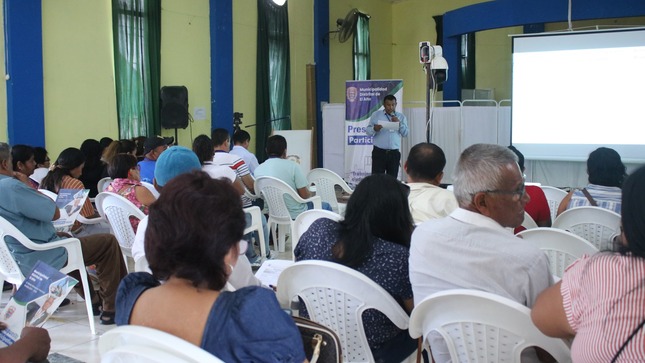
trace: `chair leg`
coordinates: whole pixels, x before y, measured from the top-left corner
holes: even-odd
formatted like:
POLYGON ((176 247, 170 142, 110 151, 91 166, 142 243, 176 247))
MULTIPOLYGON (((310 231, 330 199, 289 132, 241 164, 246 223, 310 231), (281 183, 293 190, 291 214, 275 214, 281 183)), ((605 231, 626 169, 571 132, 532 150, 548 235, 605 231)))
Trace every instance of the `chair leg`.
POLYGON ((92 335, 96 335, 96 332, 93 311, 90 291, 89 288, 89 284, 86 270, 79 270, 79 273, 83 287, 85 297, 85 301, 89 322, 90 330, 92 335))
POLYGON ((278 246, 277 229, 277 224, 273 222, 269 222, 270 224, 271 235, 272 235, 274 245, 274 249, 277 253, 278 250, 278 246))
POLYGON ((285 225, 280 225, 279 228, 279 232, 278 251, 281 252, 285 252, 286 238, 286 229, 285 225))

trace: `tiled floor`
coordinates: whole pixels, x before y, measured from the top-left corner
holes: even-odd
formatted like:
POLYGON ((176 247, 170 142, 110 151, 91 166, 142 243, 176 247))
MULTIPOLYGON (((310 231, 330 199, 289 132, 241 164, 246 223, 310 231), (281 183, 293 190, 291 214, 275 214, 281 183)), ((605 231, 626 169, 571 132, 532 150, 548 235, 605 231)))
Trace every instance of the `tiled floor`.
MULTIPOLYGON (((115 325, 108 326, 100 325, 98 317, 94 317, 97 335, 91 335, 84 301, 77 299, 76 293, 72 290, 68 297, 72 300, 71 304, 67 306, 59 308, 49 319, 44 326, 49 332, 51 339, 51 347, 50 354, 57 353, 80 361, 90 363, 96 363, 100 362, 100 358, 98 350, 98 340, 102 334, 115 327, 115 325)), ((288 240, 285 253, 278 253, 278 259, 291 259, 291 248, 288 240)), ((10 291, 6 291, 2 293, 2 307, 9 299, 10 295, 10 291)))

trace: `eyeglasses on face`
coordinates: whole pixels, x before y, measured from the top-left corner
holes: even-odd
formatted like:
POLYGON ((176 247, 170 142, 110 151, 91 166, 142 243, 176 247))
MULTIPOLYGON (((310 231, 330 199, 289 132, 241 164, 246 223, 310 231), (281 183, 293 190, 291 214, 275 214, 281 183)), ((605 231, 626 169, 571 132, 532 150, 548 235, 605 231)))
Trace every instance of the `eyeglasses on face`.
POLYGON ((499 194, 507 195, 511 195, 513 200, 514 201, 518 201, 522 198, 523 198, 526 193, 525 185, 523 184, 516 190, 512 191, 496 189, 494 190, 485 190, 477 192, 472 194, 473 196, 478 193, 499 194))

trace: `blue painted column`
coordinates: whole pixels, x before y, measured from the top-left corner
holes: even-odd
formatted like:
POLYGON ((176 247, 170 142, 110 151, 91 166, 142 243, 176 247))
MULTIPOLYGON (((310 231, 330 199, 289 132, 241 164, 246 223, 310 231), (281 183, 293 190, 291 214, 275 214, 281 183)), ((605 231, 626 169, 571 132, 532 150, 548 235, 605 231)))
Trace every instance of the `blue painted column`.
POLYGON ((317 166, 323 167, 323 142, 322 131, 323 127, 322 112, 322 102, 329 102, 330 96, 329 42, 329 37, 325 38, 329 30, 329 0, 314 0, 314 59, 316 66, 315 72, 316 78, 316 109, 317 115, 316 119, 317 151, 317 166))
POLYGON ((42 36, 42 13, 41 0, 4 0, 5 63, 6 71, 8 78, 6 82, 7 100, 7 117, 8 141, 11 145, 24 144, 35 146, 45 146, 43 71, 42 36))
POLYGON ((232 0, 210 0, 210 45, 211 67, 211 129, 218 128, 224 128, 232 132, 233 128, 233 47, 232 0))

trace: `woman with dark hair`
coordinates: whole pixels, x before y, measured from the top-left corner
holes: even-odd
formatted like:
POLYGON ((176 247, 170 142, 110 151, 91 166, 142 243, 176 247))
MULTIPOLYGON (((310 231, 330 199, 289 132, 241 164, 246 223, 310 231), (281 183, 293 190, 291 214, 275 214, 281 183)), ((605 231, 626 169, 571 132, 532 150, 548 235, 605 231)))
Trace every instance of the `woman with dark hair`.
MULTIPOLYGON (((115 193, 120 195, 127 199, 131 202, 145 214, 147 215, 149 206, 156 201, 155 196, 145 187, 140 182, 139 168, 137 164, 137 160, 135 156, 131 154, 118 154, 112 158, 108 168, 108 174, 113 180, 108 187, 106 191, 115 193)), ((135 233, 140 222, 138 218, 130 217, 130 221, 135 233)))
MULTIPOLYGON (((414 225, 407 199, 409 188, 393 177, 386 174, 374 174, 362 179, 349 199, 344 219, 340 223, 325 218, 315 221, 299 240, 294 252, 296 261, 305 260, 323 260, 335 262, 352 268, 366 275, 390 293, 403 307, 409 314, 413 306, 411 285, 409 281, 408 264, 410 240, 414 225)), ((401 362, 417 348, 416 340, 410 338, 407 331, 401 331, 380 312, 369 310, 364 313, 364 329, 375 360, 387 362, 401 362)))
MULTIPOLYGON (((42 181, 40 188, 45 189, 58 194, 61 189, 72 189, 77 190, 82 189, 86 189, 83 184, 79 179, 83 171, 85 161, 85 157, 81 150, 74 148, 68 148, 63 150, 55 162, 53 167, 42 181)), ((87 197, 80 212, 83 217, 90 219, 100 217, 87 197)), ((87 230, 85 234, 104 232, 107 226, 92 225, 97 227, 87 230), (102 229, 99 232, 98 228, 102 229)), ((82 225, 76 220, 72 229, 73 233, 78 233, 82 225)))
POLYGON ((591 152, 587 161, 587 168, 589 184, 584 188, 571 191, 561 202, 558 209, 558 215, 568 209, 583 206, 597 206, 614 211, 619 214, 621 213, 621 187, 626 175, 626 167, 622 162, 619 154, 612 148, 601 147, 591 152))
POLYGON ((257 286, 246 287, 232 292, 222 291, 239 255, 238 243, 242 237, 245 220, 239 197, 228 181, 213 179, 201 170, 173 177, 164 187, 159 199, 151 205, 145 237, 145 253, 152 274, 140 272, 130 274, 121 282, 117 297, 117 323, 147 326, 173 334, 202 348, 226 362, 244 361, 271 362, 303 362, 305 358, 300 335, 291 318, 281 310, 273 291, 257 286), (263 328, 258 329, 258 318, 263 328))
POLYGON ((109 165, 114 157, 119 154, 130 154, 136 157, 136 152, 137 148, 136 144, 130 140, 125 139, 123 140, 115 140, 104 150, 102 158, 103 162, 109 165))
POLYGON ((101 145, 97 140, 91 139, 87 139, 82 144, 80 148, 81 151, 85 157, 85 164, 82 175, 78 178, 83 184, 85 189, 90 189, 89 197, 93 198, 98 194, 97 185, 99 180, 107 176, 107 165, 101 161, 101 156, 102 150, 101 145))
POLYGON ((574 339, 571 348, 573 362, 645 362, 645 331, 642 327, 645 323, 645 167, 641 167, 626 180, 623 186, 622 203, 622 231, 619 252, 602 252, 589 257, 582 257, 567 268, 561 281, 547 289, 539 295, 531 313, 533 321, 542 332, 549 336, 574 339))
POLYGON ((34 159, 36 163, 36 168, 30 178, 39 184, 49 171, 50 165, 50 158, 48 157, 48 153, 46 149, 42 147, 34 147, 34 159))
POLYGON ((36 163, 34 157, 34 150, 31 146, 18 144, 20 145, 15 145, 11 148, 11 152, 13 168, 14 172, 18 172, 24 175, 34 189, 38 189, 39 184, 30 178, 34 171, 36 167, 36 163))

